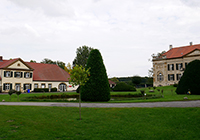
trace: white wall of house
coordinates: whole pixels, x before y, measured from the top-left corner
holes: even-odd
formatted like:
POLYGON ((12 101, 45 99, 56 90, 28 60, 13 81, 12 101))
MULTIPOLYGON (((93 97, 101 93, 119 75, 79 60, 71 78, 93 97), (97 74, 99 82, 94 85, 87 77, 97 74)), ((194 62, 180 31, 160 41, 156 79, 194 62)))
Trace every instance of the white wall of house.
POLYGON ((61 82, 63 81, 59 82, 44 81, 33 81, 33 91, 35 87, 40 88, 51 88, 49 87, 53 88, 57 88, 57 90, 61 92, 64 91, 75 91, 78 87, 79 86, 72 87, 71 83, 70 85, 69 82, 61 82))

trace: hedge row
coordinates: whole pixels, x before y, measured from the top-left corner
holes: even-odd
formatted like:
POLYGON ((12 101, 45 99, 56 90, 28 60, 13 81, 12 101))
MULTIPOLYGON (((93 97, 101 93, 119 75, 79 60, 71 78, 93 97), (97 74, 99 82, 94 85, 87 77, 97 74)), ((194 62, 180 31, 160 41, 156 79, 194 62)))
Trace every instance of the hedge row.
POLYGON ((113 89, 113 91, 136 91, 135 87, 134 87, 123 82, 121 82, 117 84, 113 89))
MULTIPOLYGON (((35 87, 34 92, 49 92, 49 88, 36 88, 35 87)), ((57 92, 57 88, 51 88, 51 92, 57 92)))

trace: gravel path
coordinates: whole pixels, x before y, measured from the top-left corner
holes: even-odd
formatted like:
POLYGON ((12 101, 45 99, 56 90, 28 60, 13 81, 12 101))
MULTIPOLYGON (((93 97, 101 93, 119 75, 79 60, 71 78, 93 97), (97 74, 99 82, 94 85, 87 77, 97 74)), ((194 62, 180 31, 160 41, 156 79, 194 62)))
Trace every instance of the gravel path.
MULTIPOLYGON (((200 107, 200 100, 195 100, 197 101, 181 101, 163 102, 158 102, 140 103, 81 103, 82 108, 83 107, 89 108, 109 108, 114 107, 118 108, 129 107, 150 107, 148 108, 156 107, 200 107)), ((26 106, 50 106, 67 107, 77 107, 80 105, 77 103, 65 103, 47 102, 0 102, 0 105, 9 105, 26 106)))

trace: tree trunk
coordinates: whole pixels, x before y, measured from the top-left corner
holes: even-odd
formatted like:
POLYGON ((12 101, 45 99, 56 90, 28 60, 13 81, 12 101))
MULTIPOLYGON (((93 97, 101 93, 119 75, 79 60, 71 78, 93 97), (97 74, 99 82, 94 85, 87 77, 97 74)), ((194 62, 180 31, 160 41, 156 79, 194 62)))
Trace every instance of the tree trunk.
POLYGON ((79 111, 80 121, 81 119, 81 89, 80 87, 79 96, 79 111))

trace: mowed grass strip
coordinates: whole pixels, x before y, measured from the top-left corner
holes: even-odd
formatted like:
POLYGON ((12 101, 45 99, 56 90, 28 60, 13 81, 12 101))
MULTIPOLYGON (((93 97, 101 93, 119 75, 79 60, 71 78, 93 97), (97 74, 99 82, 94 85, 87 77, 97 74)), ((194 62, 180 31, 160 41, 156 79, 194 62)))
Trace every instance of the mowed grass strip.
POLYGON ((29 140, 34 140, 38 139, 47 140, 54 140, 58 139, 63 140, 65 139, 78 140, 86 139, 91 140, 123 140, 137 140, 141 139, 150 140, 154 139, 155 140, 177 140, 200 139, 200 108, 82 108, 82 120, 79 120, 78 108, 52 107, 42 107, 8 106, 0 106, 0 139, 11 140, 20 140, 24 139, 29 140))

